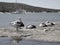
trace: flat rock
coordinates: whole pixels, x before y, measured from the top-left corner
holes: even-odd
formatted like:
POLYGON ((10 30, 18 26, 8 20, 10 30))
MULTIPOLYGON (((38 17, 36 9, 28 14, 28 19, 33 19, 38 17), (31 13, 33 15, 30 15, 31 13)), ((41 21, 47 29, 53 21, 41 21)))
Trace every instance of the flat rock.
POLYGON ((45 27, 39 27, 38 25, 36 29, 28 29, 22 28, 24 29, 19 29, 18 33, 14 28, 0 28, 0 35, 3 36, 18 36, 23 35, 23 38, 24 36, 27 40, 28 39, 40 40, 47 41, 52 41, 56 42, 56 41, 60 42, 60 22, 55 22, 57 23, 53 26, 45 27), (48 31, 44 32, 46 31, 42 30, 46 28, 48 28, 48 31))

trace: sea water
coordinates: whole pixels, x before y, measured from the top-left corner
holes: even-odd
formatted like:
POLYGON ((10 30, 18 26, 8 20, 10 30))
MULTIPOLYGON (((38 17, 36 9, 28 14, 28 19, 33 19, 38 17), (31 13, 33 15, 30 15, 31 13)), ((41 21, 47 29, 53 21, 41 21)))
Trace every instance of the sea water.
POLYGON ((11 22, 19 19, 20 17, 25 25, 31 24, 38 25, 42 22, 48 21, 55 22, 59 22, 60 20, 60 13, 32 13, 20 14, 12 14, 2 13, 4 14, 0 14, 0 27, 10 27, 11 26, 10 23, 11 22))

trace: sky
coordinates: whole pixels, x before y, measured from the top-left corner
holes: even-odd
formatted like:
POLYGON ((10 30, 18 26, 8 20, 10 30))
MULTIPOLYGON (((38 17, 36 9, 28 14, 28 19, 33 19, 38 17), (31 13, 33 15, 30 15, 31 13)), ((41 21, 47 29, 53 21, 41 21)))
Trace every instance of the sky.
MULTIPOLYGON (((56 9, 60 9, 60 0, 17 0, 17 3, 22 3, 34 6, 47 8, 56 9)), ((16 0, 0 0, 0 2, 16 2, 16 0)))

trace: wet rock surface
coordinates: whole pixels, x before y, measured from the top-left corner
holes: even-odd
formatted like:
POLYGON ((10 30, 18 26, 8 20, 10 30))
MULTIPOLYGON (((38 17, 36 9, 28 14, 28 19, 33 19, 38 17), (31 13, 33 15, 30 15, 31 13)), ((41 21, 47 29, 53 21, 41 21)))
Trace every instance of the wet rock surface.
POLYGON ((24 29, 19 29, 18 33, 14 28, 0 28, 0 37, 5 37, 5 36, 9 37, 14 36, 19 36, 17 37, 22 36, 23 38, 30 39, 38 40, 49 41, 55 41, 53 42, 58 41, 59 43, 60 39, 60 22, 55 22, 57 23, 53 26, 45 27, 39 27, 38 25, 36 29, 28 29, 22 28, 24 29), (47 31, 43 30, 45 29, 49 30, 47 31))

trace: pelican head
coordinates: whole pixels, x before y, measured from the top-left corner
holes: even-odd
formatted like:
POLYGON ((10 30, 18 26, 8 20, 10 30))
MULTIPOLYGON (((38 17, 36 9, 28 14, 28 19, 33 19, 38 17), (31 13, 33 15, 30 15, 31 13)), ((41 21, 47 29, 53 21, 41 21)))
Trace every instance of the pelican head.
POLYGON ((19 18, 19 21, 22 22, 21 18, 19 18))

